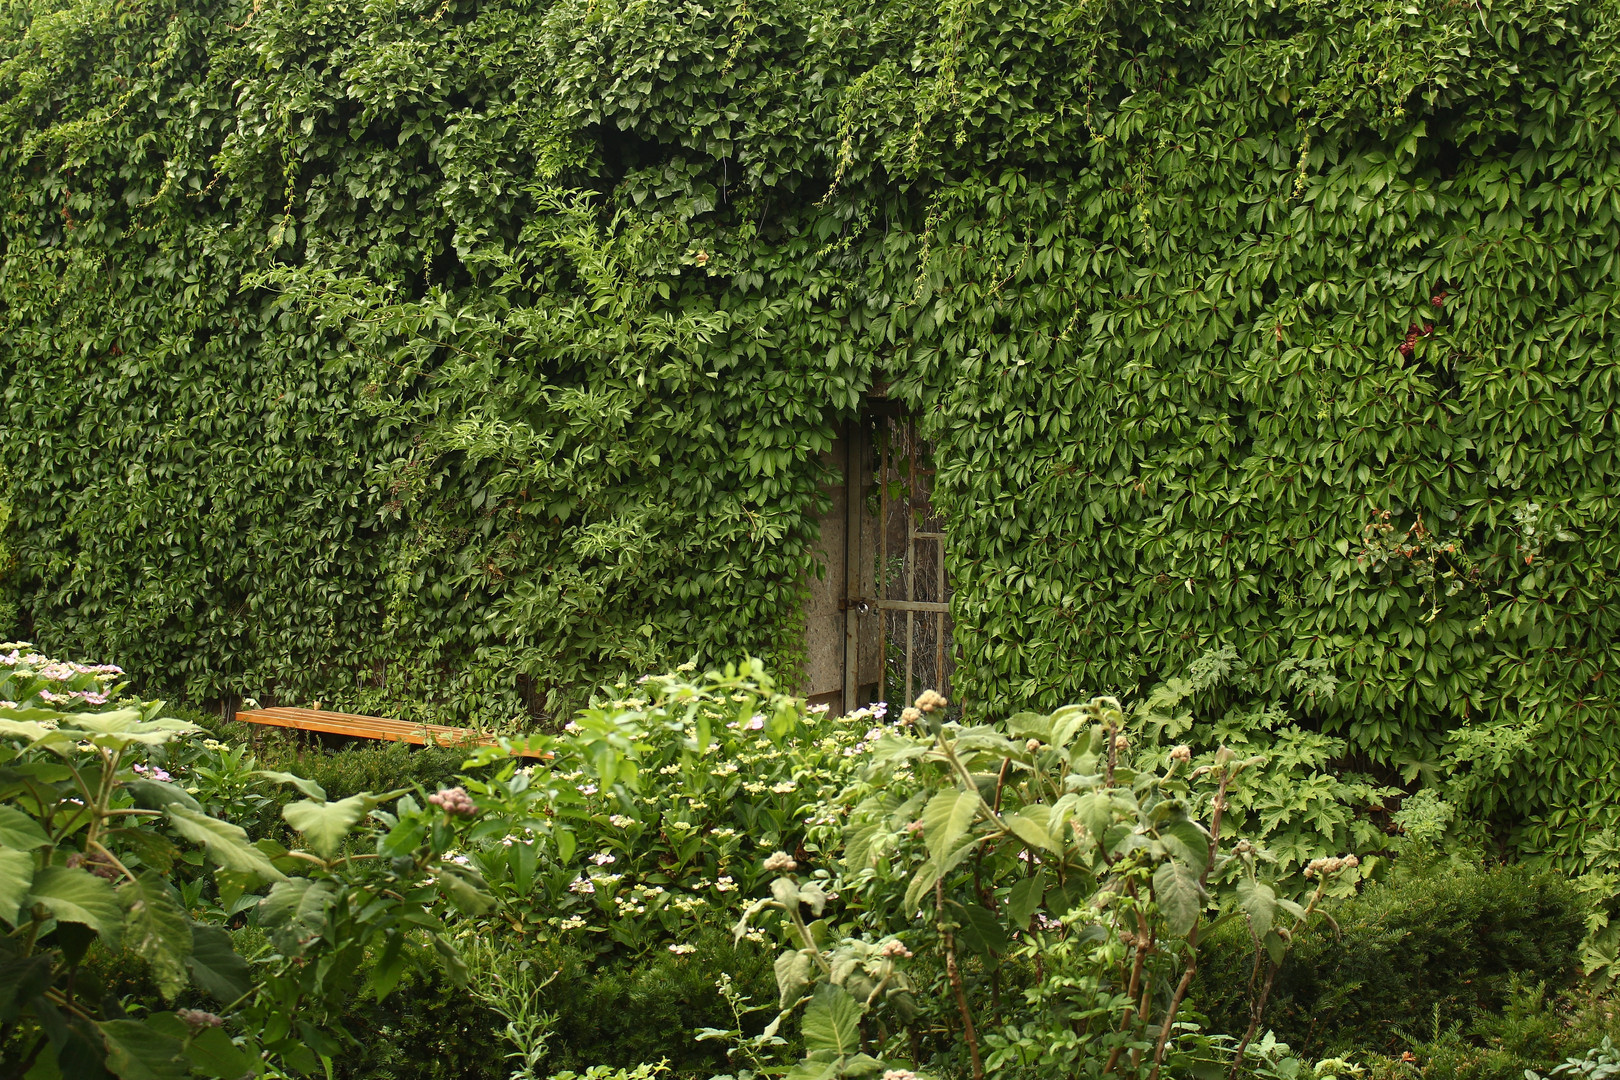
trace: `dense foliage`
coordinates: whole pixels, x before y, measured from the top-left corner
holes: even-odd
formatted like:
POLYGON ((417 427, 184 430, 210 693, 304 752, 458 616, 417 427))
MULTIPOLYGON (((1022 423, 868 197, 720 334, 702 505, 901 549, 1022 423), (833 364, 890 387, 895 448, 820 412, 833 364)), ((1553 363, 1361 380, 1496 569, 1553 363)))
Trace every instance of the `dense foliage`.
MULTIPOLYGON (((1242 806, 1248 785, 1312 787, 1310 776, 1220 747, 1163 746, 1146 734, 1173 725, 1176 694, 1153 694, 1127 709, 1111 697, 981 725, 956 719, 932 690, 894 717, 872 709, 837 718, 775 691, 758 664, 612 685, 562 731, 478 750, 445 787, 412 782, 443 775, 432 751, 392 771, 393 791, 343 794, 121 693, 118 669, 53 661, 20 644, 0 655, 0 1076, 166 1080, 317 1075, 424 1080, 431 1077, 656 1077, 811 1080, 1050 1076, 1291 1078, 1383 1074, 1403 1040, 1424 1052, 1423 1068, 1461 1062, 1482 1077, 1554 1065, 1562 1050, 1607 1055, 1613 1005, 1596 1000, 1582 1010, 1551 996, 1569 971, 1586 912, 1571 888, 1517 872, 1447 874, 1433 864, 1351 899, 1388 859, 1288 855, 1306 841, 1242 806), (1309 1010, 1337 1032, 1304 1031, 1343 1055, 1312 1062, 1269 1031, 1274 1008, 1287 1031, 1309 1010), (1374 1008, 1406 1024, 1347 1038, 1374 1008), (1432 1010, 1432 1038, 1412 1041, 1432 1010)), ((401 751, 364 750, 319 761, 321 775, 358 782, 401 751)))
POLYGON ((563 705, 604 675, 752 647, 791 669, 825 447, 876 385, 917 411, 936 450, 955 590, 962 694, 1040 707, 1144 684, 1224 645, 1250 672, 1222 693, 1245 704, 1286 700, 1366 758, 1416 777, 1460 776, 1447 798, 1523 846, 1580 862, 1618 805, 1599 796, 1620 755, 1608 723, 1615 654, 1614 412, 1615 4, 1528 0, 1413 5, 1332 0, 1028 0, 997 6, 759 0, 720 4, 409 0, 404 6, 8 0, 0 64, 0 393, 23 613, 36 639, 119 658, 187 695, 313 697, 493 719, 563 705), (1338 679, 1337 695, 1299 695, 1294 677, 1310 662, 1338 679))

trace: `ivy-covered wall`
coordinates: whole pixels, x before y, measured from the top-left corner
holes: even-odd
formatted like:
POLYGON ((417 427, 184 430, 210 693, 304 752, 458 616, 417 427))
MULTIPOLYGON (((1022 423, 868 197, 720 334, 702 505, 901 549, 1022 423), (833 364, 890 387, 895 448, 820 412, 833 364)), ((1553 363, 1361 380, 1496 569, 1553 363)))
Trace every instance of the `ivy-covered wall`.
POLYGON ((1234 670, 1211 709, 1274 702, 1347 739, 1357 760, 1419 779, 1460 763, 1498 779, 1467 794, 1519 847, 1580 856, 1620 757, 1611 685, 1620 675, 1616 460, 1616 215, 1620 210, 1614 2, 1255 0, 876 0, 315 2, 7 0, 0 16, 0 466, 9 472, 16 591, 29 633, 52 650, 115 659, 195 698, 246 693, 492 718, 561 702, 602 676, 755 649, 792 668, 825 448, 875 382, 909 404, 934 442, 950 541, 962 696, 997 710, 1131 688, 1215 655, 1234 670))

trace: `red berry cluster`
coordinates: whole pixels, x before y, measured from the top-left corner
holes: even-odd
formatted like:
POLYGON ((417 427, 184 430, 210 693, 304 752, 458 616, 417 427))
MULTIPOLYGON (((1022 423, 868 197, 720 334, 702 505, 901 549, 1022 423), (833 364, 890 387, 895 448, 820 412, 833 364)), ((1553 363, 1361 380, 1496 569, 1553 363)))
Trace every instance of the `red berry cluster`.
POLYGON ((1434 328, 1433 323, 1424 323, 1421 329, 1415 324, 1409 325, 1405 338, 1400 346, 1399 350, 1403 357, 1410 358, 1415 350, 1415 345, 1420 336, 1428 336, 1433 334, 1434 328))
MULTIPOLYGON (((1429 336, 1434 333, 1434 325, 1426 321, 1421 328, 1415 323, 1409 325, 1404 339, 1398 350, 1404 358, 1409 358, 1414 354, 1416 344, 1419 338, 1429 336)), ((1431 296, 1431 306, 1435 308, 1442 308, 1449 294, 1446 290, 1440 289, 1431 296)))

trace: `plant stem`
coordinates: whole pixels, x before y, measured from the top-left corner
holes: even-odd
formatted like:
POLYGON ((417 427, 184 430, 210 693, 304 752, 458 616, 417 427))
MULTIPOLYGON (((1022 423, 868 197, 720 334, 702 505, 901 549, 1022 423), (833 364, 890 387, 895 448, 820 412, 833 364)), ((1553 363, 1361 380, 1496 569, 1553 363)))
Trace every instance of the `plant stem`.
POLYGON ((983 1080, 984 1072, 976 1034, 957 961, 953 934, 948 927, 943 914, 943 892, 942 883, 936 881, 936 911, 939 929, 945 945, 945 956, 948 979, 954 992, 963 1024, 964 1034, 970 1053, 974 1080, 983 1080))

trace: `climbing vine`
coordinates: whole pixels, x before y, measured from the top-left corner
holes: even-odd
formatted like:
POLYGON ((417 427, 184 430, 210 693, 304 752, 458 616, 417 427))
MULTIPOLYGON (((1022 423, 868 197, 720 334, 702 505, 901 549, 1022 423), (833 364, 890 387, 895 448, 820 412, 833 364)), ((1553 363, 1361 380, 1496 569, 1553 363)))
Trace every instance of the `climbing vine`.
MULTIPOLYGON (((1258 671, 1310 664, 1338 689, 1291 705, 1371 764, 1444 763, 1470 728, 1508 722, 1537 734, 1491 764, 1520 795, 1512 805, 1471 794, 1514 843, 1577 860, 1620 755, 1613 724, 1617 603, 1614 218, 1620 207, 1613 2, 1368 4, 1339 0, 1019 0, 1005 4, 767 0, 706 4, 407 0, 394 6, 9 0, 0 11, 0 404, 23 632, 52 649, 111 657, 195 698, 309 699, 497 722, 554 712, 602 676, 751 649, 792 670, 832 435, 876 386, 914 411, 934 446, 954 584, 959 697, 996 712, 1129 690, 1227 647, 1258 671)), ((1226 699, 1291 697, 1281 684, 1209 691, 1226 699)))

